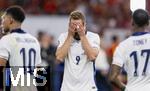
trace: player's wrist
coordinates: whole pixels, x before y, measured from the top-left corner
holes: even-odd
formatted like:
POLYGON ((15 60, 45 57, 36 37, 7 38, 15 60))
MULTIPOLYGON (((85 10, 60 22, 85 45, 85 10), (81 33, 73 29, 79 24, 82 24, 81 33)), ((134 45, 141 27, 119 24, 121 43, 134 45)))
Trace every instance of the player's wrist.
POLYGON ((68 40, 72 41, 73 40, 73 36, 68 34, 67 39, 68 40))
POLYGON ((84 34, 80 35, 79 35, 81 39, 87 38, 86 37, 86 35, 84 34))
POLYGON ((72 38, 73 36, 74 35, 70 32, 69 31, 67 38, 72 38))

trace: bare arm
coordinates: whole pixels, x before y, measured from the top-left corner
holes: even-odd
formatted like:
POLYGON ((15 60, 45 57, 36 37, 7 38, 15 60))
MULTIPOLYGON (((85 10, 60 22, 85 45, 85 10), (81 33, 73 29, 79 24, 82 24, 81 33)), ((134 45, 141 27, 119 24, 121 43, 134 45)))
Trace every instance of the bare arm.
POLYGON ((75 28, 75 25, 73 24, 69 24, 68 35, 65 41, 61 47, 57 48, 56 53, 56 59, 61 62, 65 60, 64 59, 67 55, 72 42, 75 31, 74 32, 75 28))
POLYGON ((7 61, 5 59, 1 58, 0 59, 0 71, 3 71, 3 69, 6 65, 7 61))
POLYGON ((89 43, 85 35, 84 35, 80 36, 80 37, 83 48, 85 52, 85 53, 89 59, 89 60, 94 61, 95 61, 96 58, 98 54, 99 53, 98 48, 92 48, 92 47, 89 43))
POLYGON ((121 67, 120 67, 116 65, 112 64, 111 69, 109 76, 109 78, 110 82, 118 87, 122 90, 126 89, 125 88, 125 84, 121 82, 118 78, 119 72, 120 74, 121 67))
POLYGON ((86 30, 85 25, 81 24, 76 25, 78 26, 78 29, 77 30, 80 37, 82 46, 85 52, 85 53, 90 61, 95 61, 96 58, 99 52, 98 48, 93 48, 90 44, 87 38, 86 37, 85 30, 86 32, 85 28, 86 30))
POLYGON ((65 41, 63 45, 57 49, 56 54, 56 59, 60 61, 64 61, 62 60, 67 56, 68 52, 69 49, 72 42, 73 38, 72 36, 68 36, 65 41))
POLYGON ((7 61, 5 59, 1 58, 0 59, 0 66, 6 66, 7 61))

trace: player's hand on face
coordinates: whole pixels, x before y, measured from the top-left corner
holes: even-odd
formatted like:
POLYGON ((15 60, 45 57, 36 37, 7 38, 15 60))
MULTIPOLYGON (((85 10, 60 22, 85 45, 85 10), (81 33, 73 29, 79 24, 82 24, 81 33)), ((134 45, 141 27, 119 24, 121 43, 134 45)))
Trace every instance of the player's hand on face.
POLYGON ((78 34, 80 35, 78 36, 82 36, 85 35, 85 26, 83 24, 79 23, 76 25, 76 26, 78 34))
POLYGON ((72 23, 70 24, 69 25, 69 30, 68 28, 69 35, 73 36, 75 32, 76 26, 76 24, 72 23))

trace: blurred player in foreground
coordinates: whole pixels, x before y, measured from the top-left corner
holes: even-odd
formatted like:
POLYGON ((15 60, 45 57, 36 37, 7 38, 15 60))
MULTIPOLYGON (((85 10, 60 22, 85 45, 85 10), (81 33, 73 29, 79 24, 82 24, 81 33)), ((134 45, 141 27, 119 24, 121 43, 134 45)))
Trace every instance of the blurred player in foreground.
POLYGON ((144 31, 149 24, 149 16, 147 12, 141 9, 139 9, 135 11, 132 16, 133 22, 132 21, 133 29, 133 34, 129 38, 124 41, 120 43, 115 52, 113 59, 112 68, 111 67, 110 78, 111 82, 115 84, 124 91, 150 91, 150 33, 144 31), (118 80, 118 76, 123 65, 124 65, 124 67, 127 72, 127 79, 128 77, 127 85, 123 84, 122 82, 118 80))
MULTIPOLYGON (((25 14, 23 9, 21 7, 17 6, 12 6, 8 8, 7 8, 3 15, 2 14, 1 21, 1 27, 4 32, 8 32, 7 33, 5 36, 4 35, 0 41, 0 66, 6 66, 6 63, 9 62, 10 67, 13 74, 11 74, 16 80, 16 76, 18 72, 18 68, 22 68, 24 69, 25 79, 28 72, 32 75, 33 75, 33 71, 35 66, 41 63, 40 48, 40 46, 36 38, 22 30, 21 28, 22 22, 23 22, 25 18, 25 14), (26 69, 28 68, 29 70, 26 69)), ((37 91, 36 87, 31 82, 30 86, 26 86, 26 84, 25 82, 25 86, 21 86, 19 81, 18 86, 13 86, 13 84, 11 84, 11 91, 37 91)))
POLYGON ((62 84, 61 91, 97 91, 97 88, 95 84, 94 77, 94 63, 97 56, 99 52, 100 40, 98 35, 93 33, 86 30, 86 24, 84 15, 80 12, 79 11, 75 11, 70 14, 69 25, 69 27, 68 32, 64 33, 61 34, 58 40, 59 42, 58 48, 56 53, 56 57, 59 61, 63 62, 64 60, 65 64, 64 75, 62 84))

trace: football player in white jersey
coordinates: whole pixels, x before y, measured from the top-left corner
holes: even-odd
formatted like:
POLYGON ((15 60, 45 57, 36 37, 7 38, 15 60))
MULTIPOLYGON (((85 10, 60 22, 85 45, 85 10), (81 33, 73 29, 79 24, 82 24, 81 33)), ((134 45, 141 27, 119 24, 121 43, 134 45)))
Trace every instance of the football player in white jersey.
MULTIPOLYGON (((0 66, 6 66, 6 64, 8 61, 10 66, 14 79, 16 79, 16 76, 19 70, 18 68, 23 68, 25 76, 28 73, 33 74, 34 67, 41 63, 40 48, 40 46, 36 38, 22 30, 21 28, 22 22, 23 22, 25 18, 25 14, 24 11, 21 7, 17 6, 12 6, 8 8, 7 8, 3 15, 2 14, 1 21, 1 27, 4 32, 8 32, 9 33, 2 37, 2 38, 0 41, 0 66)), ((31 83, 29 87, 25 82, 24 85, 26 86, 21 86, 21 85, 19 82, 17 86, 15 86, 11 85, 11 91, 37 91, 36 86, 33 86, 35 85, 31 83)), ((26 78, 23 79, 27 80, 26 78)))
POLYGON ((60 61, 64 61, 65 63, 64 73, 63 82, 61 87, 61 91, 97 91, 97 88, 94 79, 94 62, 99 52, 100 40, 98 35, 94 33, 87 31, 85 27, 86 24, 84 15, 81 12, 77 11, 73 11, 70 15, 69 23, 69 27, 68 32, 64 33, 61 34, 58 40, 59 42, 59 44, 56 53, 56 58, 60 61))
POLYGON ((139 9, 135 11, 132 16, 132 23, 133 27, 132 29, 133 33, 132 36, 131 36, 119 44, 119 46, 117 47, 115 52, 113 58, 112 68, 110 74, 110 78, 111 82, 115 84, 120 88, 125 91, 150 91, 150 33, 144 31, 149 24, 149 16, 147 12, 141 9, 139 9), (124 67, 125 71, 126 69, 128 81, 127 79, 127 85, 126 85, 119 81, 117 76, 119 75, 121 68, 124 64, 124 67))

